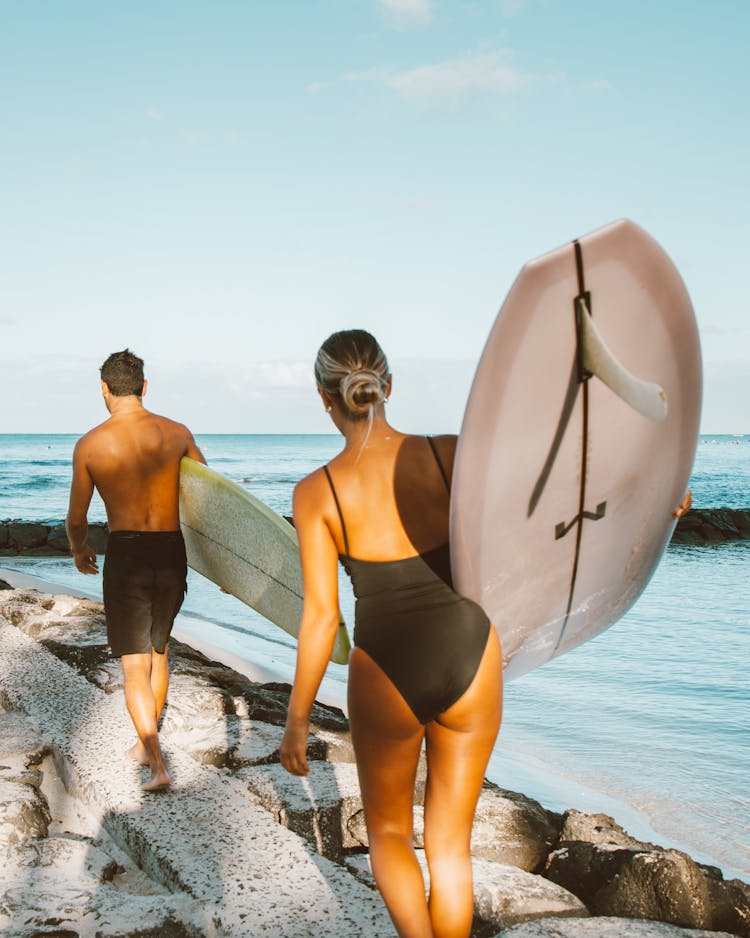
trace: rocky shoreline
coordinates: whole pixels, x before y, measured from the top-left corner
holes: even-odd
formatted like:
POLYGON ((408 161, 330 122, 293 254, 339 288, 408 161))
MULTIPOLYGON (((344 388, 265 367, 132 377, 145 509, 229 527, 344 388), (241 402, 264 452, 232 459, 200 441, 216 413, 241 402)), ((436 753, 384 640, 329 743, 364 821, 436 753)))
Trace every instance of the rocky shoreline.
MULTIPOLYGON (((701 546, 750 539, 750 509, 713 508, 709 509, 691 509, 677 524, 669 545, 684 545, 701 546)), ((63 521, 30 521, 7 519, 0 522, 0 556, 54 556, 69 553, 69 545, 63 521)), ((108 534, 105 523, 92 523, 89 527, 89 543, 98 555, 106 550, 108 534)))
MULTIPOLYGON (((0 890, 0 928, 4 934, 25 938, 41 935, 142 936, 346 935, 379 936, 394 934, 369 872, 366 833, 346 719, 340 711, 318 704, 313 712, 310 777, 303 780, 285 774, 277 759, 289 692, 288 684, 257 684, 182 643, 171 641, 172 683, 162 733, 175 786, 161 796, 143 796, 136 766, 121 759, 133 735, 125 712, 118 664, 109 658, 101 604, 27 589, 0 590, 0 770, 0 843, 5 859, 0 890)), ((725 881, 719 870, 696 863, 685 853, 634 840, 608 816, 550 812, 536 801, 487 783, 482 794, 472 842, 475 878, 475 938, 648 938, 662 936, 750 935, 750 886, 738 880, 725 881)), ((415 803, 415 845, 421 850, 421 802, 415 803)))

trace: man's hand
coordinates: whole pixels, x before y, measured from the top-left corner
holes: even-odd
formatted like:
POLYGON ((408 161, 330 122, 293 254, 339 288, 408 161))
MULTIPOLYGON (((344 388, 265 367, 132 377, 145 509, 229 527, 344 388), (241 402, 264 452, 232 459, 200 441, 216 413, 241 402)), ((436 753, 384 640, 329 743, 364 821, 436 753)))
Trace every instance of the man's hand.
POLYGON ((294 721, 288 716, 284 736, 280 748, 280 760, 283 767, 291 774, 301 776, 306 776, 310 773, 306 755, 309 727, 309 721, 294 721))
POLYGON ((97 574, 99 570, 96 560, 96 554, 88 544, 84 544, 83 548, 73 553, 74 562, 79 572, 86 574, 97 574))

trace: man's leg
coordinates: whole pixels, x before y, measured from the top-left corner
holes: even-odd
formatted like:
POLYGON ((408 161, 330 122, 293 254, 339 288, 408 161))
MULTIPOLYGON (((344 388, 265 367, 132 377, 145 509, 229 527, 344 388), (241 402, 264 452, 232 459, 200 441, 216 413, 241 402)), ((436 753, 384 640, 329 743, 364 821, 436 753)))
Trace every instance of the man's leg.
POLYGON ((152 653, 123 655, 121 659, 124 677, 126 705, 151 770, 151 777, 143 786, 147 792, 167 787, 170 781, 159 742, 158 736, 156 699, 151 681, 153 651, 152 653))
MULTIPOLYGON (((150 658, 150 676, 149 681, 154 699, 157 728, 166 700, 169 682, 168 655, 168 647, 165 647, 164 653, 160 654, 152 647, 150 658)), ((144 746, 140 739, 126 753, 129 757, 143 765, 149 764, 148 755, 144 746)))
POLYGON ((151 671, 150 682, 155 701, 155 705, 157 726, 166 700, 169 683, 168 652, 166 646, 164 651, 161 655, 153 647, 151 653, 151 671))

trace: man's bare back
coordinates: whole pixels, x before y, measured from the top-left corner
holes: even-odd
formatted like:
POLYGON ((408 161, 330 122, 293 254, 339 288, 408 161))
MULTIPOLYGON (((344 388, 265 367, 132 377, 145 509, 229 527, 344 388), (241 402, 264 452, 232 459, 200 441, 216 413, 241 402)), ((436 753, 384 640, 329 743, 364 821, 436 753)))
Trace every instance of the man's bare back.
MULTIPOLYGON (((179 526, 178 489, 180 459, 185 455, 204 462, 189 430, 183 425, 149 412, 140 403, 128 405, 130 398, 124 398, 108 420, 92 430, 79 441, 74 454, 74 476, 80 475, 80 494, 84 499, 93 485, 98 490, 105 504, 110 531, 123 530, 154 531, 178 530, 179 526)), ((71 508, 75 509, 74 499, 79 490, 75 487, 71 493, 71 508)))
POLYGON ((82 573, 96 573, 98 569, 93 553, 85 542, 88 527, 86 517, 95 486, 105 504, 109 530, 156 531, 179 530, 179 463, 183 455, 206 462, 190 431, 184 425, 151 413, 144 408, 140 395, 115 396, 102 381, 102 392, 110 417, 79 440, 73 453, 73 474, 66 526, 76 566, 82 573))

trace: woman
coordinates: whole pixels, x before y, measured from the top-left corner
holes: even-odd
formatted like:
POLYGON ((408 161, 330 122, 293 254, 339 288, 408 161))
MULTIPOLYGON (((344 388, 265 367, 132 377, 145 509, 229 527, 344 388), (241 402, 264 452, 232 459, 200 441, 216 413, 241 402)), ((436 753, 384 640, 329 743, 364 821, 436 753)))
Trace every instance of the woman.
POLYGON ((456 437, 430 439, 402 434, 387 423, 384 406, 392 386, 385 354, 370 333, 353 330, 333 334, 318 352, 314 373, 323 403, 346 442, 339 456, 298 483, 294 495, 294 516, 300 542, 304 589, 304 608, 297 654, 297 666, 281 753, 283 767, 295 775, 308 774, 306 755, 310 711, 331 652, 339 621, 337 563, 340 558, 352 579, 357 599, 353 648, 349 664, 348 703, 350 724, 366 820, 373 873, 400 936, 452 938, 469 935, 473 910, 472 881, 469 849, 472 823, 487 764, 500 725, 502 701, 501 654, 497 635, 479 606, 457 595, 449 585, 449 493, 456 437), (424 740, 428 769, 424 816, 424 841, 431 882, 429 904, 413 846, 412 814, 416 769, 424 740))

